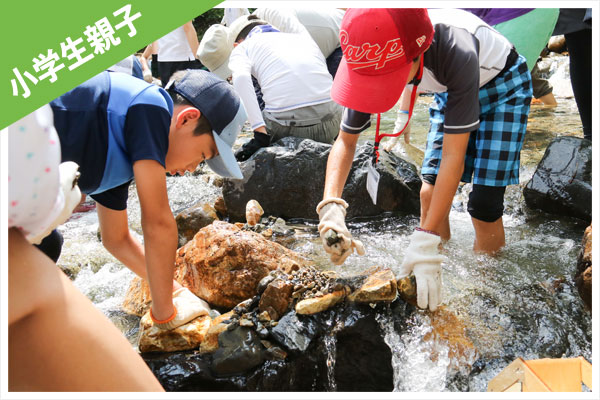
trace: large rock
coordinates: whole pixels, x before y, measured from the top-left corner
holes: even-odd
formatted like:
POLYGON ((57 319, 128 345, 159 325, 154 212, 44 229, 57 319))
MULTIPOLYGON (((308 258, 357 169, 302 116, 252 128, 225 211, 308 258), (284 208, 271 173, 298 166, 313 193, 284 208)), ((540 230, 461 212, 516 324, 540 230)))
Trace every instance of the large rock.
POLYGON ((241 302, 256 295, 258 284, 269 272, 278 268, 288 272, 308 265, 308 261, 298 254, 278 244, 266 239, 261 235, 254 232, 241 230, 234 225, 221 221, 217 221, 202 229, 195 235, 194 239, 178 250, 176 261, 175 279, 183 285, 189 288, 192 292, 212 305, 229 309, 241 302))
MULTIPOLYGON (((251 231, 243 231, 234 225, 221 221, 216 222, 200 230, 192 240, 178 250, 175 267, 175 280, 187 287, 195 294, 206 301, 213 307, 230 309, 239 303, 257 294, 258 282, 271 271, 278 268, 287 273, 309 264, 308 260, 298 254, 251 231)), ((134 276, 123 304, 123 310, 142 317, 149 308, 151 301, 148 283, 134 276)))
MULTIPOLYGON (((322 198, 327 160, 331 146, 307 139, 289 137, 281 140, 274 145, 260 150, 248 160, 240 164, 245 179, 239 180, 226 179, 223 188, 223 195, 230 218, 239 221, 244 221, 246 203, 253 198, 262 205, 266 215, 278 216, 285 219, 292 218, 317 219, 315 208, 322 198)), ((377 205, 374 206, 366 189, 367 166, 371 159, 373 145, 369 143, 359 147, 356 152, 349 177, 344 188, 342 196, 350 205, 347 217, 366 216, 375 216, 387 211, 417 214, 420 208, 419 195, 421 182, 414 165, 393 154, 382 151, 376 169, 381 174, 377 205)))
POLYGON ((532 178, 523 190, 524 197, 528 207, 537 208, 551 213, 580 218, 586 221, 591 221, 592 209, 592 187, 591 183, 592 169, 592 151, 591 142, 585 139, 565 136, 555 139, 548 147, 532 178))
POLYGON ((585 231, 582 243, 582 247, 577 259, 577 269, 575 277, 575 282, 579 293, 584 303, 590 311, 592 308, 592 226, 590 225, 585 231))

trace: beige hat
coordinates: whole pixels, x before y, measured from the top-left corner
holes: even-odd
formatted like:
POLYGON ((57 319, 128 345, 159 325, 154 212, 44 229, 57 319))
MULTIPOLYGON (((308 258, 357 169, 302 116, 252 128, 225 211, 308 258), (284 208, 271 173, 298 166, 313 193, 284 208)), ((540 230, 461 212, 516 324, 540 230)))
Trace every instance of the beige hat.
POLYGON ((233 48, 232 40, 230 40, 230 34, 229 29, 222 25, 218 24, 214 24, 206 31, 199 45, 197 52, 198 59, 213 73, 223 79, 230 77, 232 73, 228 66, 229 56, 233 48))

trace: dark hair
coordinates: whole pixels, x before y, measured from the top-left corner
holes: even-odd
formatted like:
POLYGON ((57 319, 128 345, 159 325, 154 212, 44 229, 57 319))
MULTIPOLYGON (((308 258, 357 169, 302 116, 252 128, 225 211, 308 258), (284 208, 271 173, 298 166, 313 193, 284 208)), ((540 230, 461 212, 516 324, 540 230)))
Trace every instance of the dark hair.
MULTIPOLYGON (((169 81, 170 85, 166 86, 170 88, 167 91, 173 101, 174 105, 184 105, 188 106, 195 107, 189 100, 177 92, 172 89, 185 76, 186 70, 182 70, 174 73, 169 81)), ((208 133, 212 133, 212 129, 208 120, 203 113, 198 121, 193 133, 196 137, 197 136, 208 133)))
POLYGON ((242 29, 238 35, 235 40, 235 42, 238 42, 245 39, 251 30, 255 27, 261 25, 265 25, 268 23, 266 22, 257 18, 257 16, 252 14, 252 15, 247 16, 249 21, 253 20, 253 22, 252 22, 243 29, 242 29))

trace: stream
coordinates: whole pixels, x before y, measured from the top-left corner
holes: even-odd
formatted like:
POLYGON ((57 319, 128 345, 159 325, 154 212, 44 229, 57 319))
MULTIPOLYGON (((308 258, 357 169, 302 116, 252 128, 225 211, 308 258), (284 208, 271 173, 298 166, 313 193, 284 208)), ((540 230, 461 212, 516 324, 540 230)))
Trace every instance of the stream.
MULTIPOLYGON (((581 124, 574 99, 568 96, 568 57, 555 55, 544 61, 551 64, 550 73, 559 105, 555 109, 533 104, 521 157, 520 184, 506 188, 504 221, 507 245, 496 258, 473 254, 474 231, 466 208, 470 184, 461 185, 455 197, 450 215, 452 235, 444 250, 447 260, 443 265, 443 304, 463 321, 478 354, 464 354, 475 365, 466 371, 450 357, 447 343, 422 340, 431 329, 431 317, 427 311, 416 311, 406 323, 406 329, 399 333, 391 329, 390 316, 383 312, 376 317, 391 351, 394 374, 394 391, 485 391, 488 382, 518 356, 528 359, 550 357, 592 357, 592 331, 591 314, 585 310, 573 281, 577 258, 586 222, 573 218, 561 217, 526 208, 521 191, 531 177, 547 146, 555 137, 566 135, 582 137, 581 124), (434 348, 438 355, 435 362, 427 356, 434 348)), ((97 213, 93 210, 72 215, 70 220, 59 228, 65 240, 58 265, 69 274, 77 288, 117 325, 135 348, 137 339, 139 318, 127 315, 119 309, 133 274, 106 251, 98 239, 97 213)), ((368 257, 350 256, 343 266, 332 266, 320 244, 315 221, 287 221, 297 228, 298 238, 292 249, 312 259, 318 267, 344 274, 355 274, 376 264, 397 271, 409 242, 409 237, 418 222, 418 216, 401 217, 389 215, 372 219, 348 221, 353 235, 364 243, 368 257)), ((171 208, 175 214, 199 201, 214 202, 222 190, 212 184, 211 174, 187 175, 180 177, 166 177, 171 208)), ((428 127, 428 105, 433 97, 419 96, 412 123, 411 145, 423 151, 428 127)), ((130 186, 128 206, 130 227, 141 240, 140 211, 134 184, 130 186)), ((328 368, 335 368, 336 339, 332 336, 326 340, 328 368)), ((382 115, 382 131, 391 132, 397 114, 392 110, 382 115)), ((374 140, 374 122, 372 127, 361 135, 360 141, 374 140)), ((332 391, 336 390, 334 374, 329 373, 326 386, 332 391)), ((392 150, 411 159, 399 141, 392 150)), ((236 147, 251 137, 247 131, 237 139, 236 147)))

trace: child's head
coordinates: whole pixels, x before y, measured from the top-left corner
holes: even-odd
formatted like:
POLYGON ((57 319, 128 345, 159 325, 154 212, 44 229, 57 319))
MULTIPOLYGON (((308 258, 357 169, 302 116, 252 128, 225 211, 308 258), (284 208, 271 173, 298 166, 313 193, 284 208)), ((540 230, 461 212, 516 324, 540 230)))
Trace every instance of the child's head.
POLYGON ((246 38, 249 32, 255 27, 259 25, 264 25, 268 24, 254 15, 243 15, 238 18, 228 27, 218 24, 212 25, 205 33, 200 43, 197 51, 197 55, 200 61, 211 71, 223 79, 227 79, 232 73, 228 66, 229 57, 234 47, 246 38))
POLYGON ((239 43, 245 40, 251 30, 255 27, 261 25, 265 25, 268 23, 260 19, 255 15, 249 15, 245 16, 242 16, 232 23, 231 28, 231 38, 233 39, 233 43, 239 43))
POLYGON ((165 167, 172 174, 195 170, 200 162, 205 161, 212 170, 220 175, 239 179, 243 177, 231 148, 246 120, 246 114, 239 98, 231 86, 213 74, 202 70, 186 70, 175 73, 165 88, 172 98, 174 106, 169 135, 169 148, 166 156, 165 167))
POLYGON ((340 42, 344 55, 337 72, 331 90, 332 99, 343 106, 366 113, 378 113, 387 111, 395 105, 410 78, 415 76, 419 66, 416 62, 432 43, 434 30, 426 9, 394 9, 374 8, 372 9, 350 9, 346 11, 340 27, 340 42))

